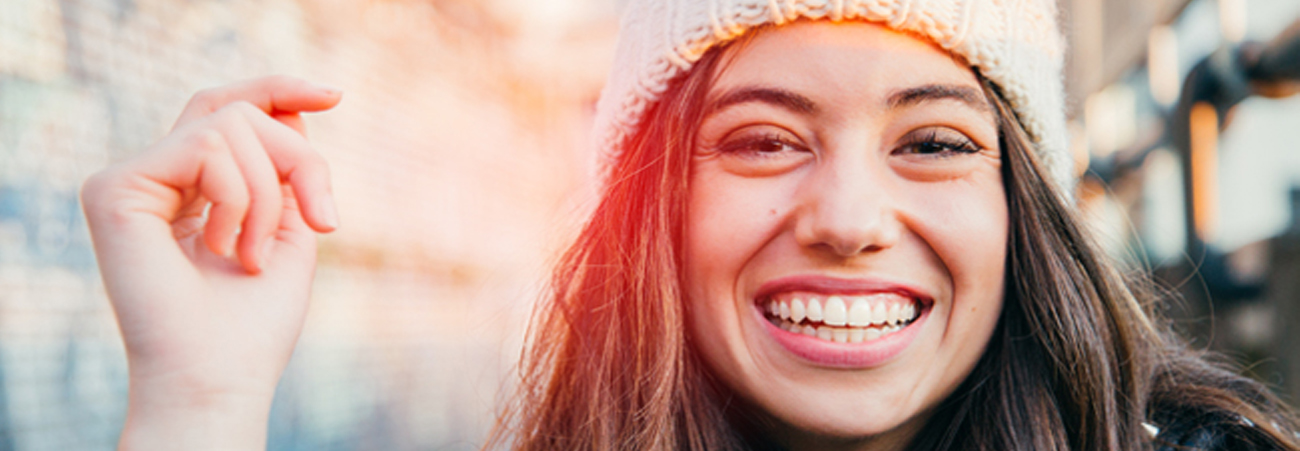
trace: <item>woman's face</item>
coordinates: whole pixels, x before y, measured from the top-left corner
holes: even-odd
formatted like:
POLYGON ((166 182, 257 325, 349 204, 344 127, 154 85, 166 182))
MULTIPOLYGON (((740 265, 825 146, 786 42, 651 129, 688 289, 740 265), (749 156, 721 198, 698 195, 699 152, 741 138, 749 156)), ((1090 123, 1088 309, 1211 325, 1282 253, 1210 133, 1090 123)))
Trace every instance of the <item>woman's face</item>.
POLYGON ((867 23, 800 22, 764 31, 731 53, 708 98, 692 161, 686 251, 686 277, 693 339, 711 368, 730 388, 778 422, 778 438, 790 445, 812 444, 818 447, 901 444, 911 438, 933 409, 970 373, 990 338, 1001 310, 1008 215, 1001 178, 996 118, 972 70, 932 44, 867 23))

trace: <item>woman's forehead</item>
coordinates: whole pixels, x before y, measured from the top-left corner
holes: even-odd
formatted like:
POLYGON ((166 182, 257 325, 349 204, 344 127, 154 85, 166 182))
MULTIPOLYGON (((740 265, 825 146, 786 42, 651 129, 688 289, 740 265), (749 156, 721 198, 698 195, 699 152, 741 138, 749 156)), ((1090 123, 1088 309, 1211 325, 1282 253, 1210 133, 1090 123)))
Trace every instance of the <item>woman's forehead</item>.
POLYGON ((930 42, 868 22, 801 21, 793 24, 762 29, 748 39, 728 48, 706 101, 706 117, 735 105, 756 101, 811 117, 838 118, 853 121, 870 116, 943 100, 943 108, 958 107, 955 111, 993 122, 993 114, 981 85, 973 70, 962 61, 930 42))
POLYGON ((791 24, 757 30, 754 36, 728 49, 711 92, 713 96, 740 86, 758 86, 775 87, 811 95, 822 93, 837 99, 883 100, 887 93, 925 85, 963 85, 978 89, 980 85, 971 68, 933 43, 868 22, 801 21, 791 24))

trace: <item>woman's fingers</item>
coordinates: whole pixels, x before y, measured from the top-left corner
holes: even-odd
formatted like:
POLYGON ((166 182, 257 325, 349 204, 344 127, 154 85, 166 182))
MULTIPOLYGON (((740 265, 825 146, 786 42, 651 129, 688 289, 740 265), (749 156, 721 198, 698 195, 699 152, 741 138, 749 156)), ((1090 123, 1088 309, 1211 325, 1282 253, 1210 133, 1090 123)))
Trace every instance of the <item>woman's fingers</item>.
MULTIPOLYGON (((174 128, 179 128, 200 118, 207 116, 229 104, 239 101, 247 102, 269 115, 291 114, 301 112, 323 111, 333 107, 341 100, 341 91, 330 87, 312 83, 296 78, 284 76, 272 76, 247 81, 202 91, 195 95, 186 106, 174 128)), ((300 120, 289 120, 285 124, 303 133, 300 120)))
MULTIPOLYGON (((230 153, 244 178, 249 201, 236 246, 239 261, 249 272, 260 272, 264 266, 266 258, 265 243, 272 238, 279 226, 282 207, 282 198, 280 178, 277 171, 268 155, 270 151, 262 142, 250 122, 250 116, 264 115, 259 109, 243 101, 229 104, 211 115, 207 120, 222 131, 229 148, 230 153)), ((212 217, 209 226, 215 226, 216 218, 212 217)))
POLYGON ((319 232, 329 232, 338 228, 338 215, 333 199, 328 164, 310 145, 304 137, 281 123, 255 111, 245 110, 247 119, 263 145, 280 179, 292 186, 298 206, 307 225, 319 232))
POLYGON ((269 77, 203 92, 191 101, 175 130, 145 154, 92 179, 87 185, 88 197, 101 200, 88 203, 88 210, 103 212, 96 217, 119 218, 100 223, 116 222, 147 237, 156 226, 172 226, 174 234, 177 220, 210 202, 207 220, 203 227, 203 244, 216 255, 235 255, 243 268, 255 274, 265 267, 269 242, 274 240, 279 229, 295 234, 333 231, 338 225, 327 164, 306 141, 299 112, 327 109, 339 101, 339 92, 287 77, 269 77), (301 210, 302 221, 285 221, 285 185, 292 187, 295 206, 301 210), (116 194, 96 194, 101 186, 116 194))
POLYGON ((303 267, 294 264, 294 259, 286 257, 286 250, 293 252, 298 252, 304 249, 315 249, 315 240, 293 240, 288 237, 311 237, 311 228, 304 220, 295 195, 292 186, 285 184, 281 186, 282 204, 280 231, 294 231, 299 233, 287 233, 281 232, 274 235, 263 246, 263 251, 267 253, 262 271, 272 271, 276 274, 283 274, 287 271, 313 270, 311 267, 303 267))
MULTIPOLYGON (((302 206, 301 211, 307 225, 319 232, 330 232, 336 228, 338 220, 331 193, 328 167, 325 161, 300 134, 271 118, 257 107, 245 101, 235 101, 201 120, 200 125, 220 130, 227 152, 239 170, 247 197, 242 218, 232 213, 218 217, 218 199, 229 199, 230 194, 209 192, 209 187, 200 185, 201 194, 214 201, 205 235, 215 235, 223 244, 234 238, 228 232, 234 223, 239 225, 239 236, 234 249, 241 264, 248 272, 257 273, 264 269, 275 234, 283 222, 284 202, 283 183, 293 188, 294 197, 302 206)), ((220 249, 227 252, 231 249, 223 245, 220 249)))
POLYGON ((219 255, 231 255, 235 250, 235 245, 240 226, 246 216, 251 201, 244 177, 237 163, 231 156, 228 139, 221 133, 210 129, 196 131, 190 140, 198 160, 199 170, 187 175, 184 171, 172 171, 165 167, 156 168, 165 172, 156 173, 155 180, 176 189, 196 181, 199 194, 210 202, 209 217, 204 229, 204 242, 211 251, 219 255))
MULTIPOLYGON (((332 197, 327 163, 302 136, 247 102, 235 102, 178 130, 159 144, 153 155, 130 162, 119 173, 139 179, 139 192, 145 195, 129 201, 131 211, 148 214, 169 223, 178 219, 190 199, 203 199, 211 203, 203 234, 203 243, 215 254, 237 257, 242 267, 255 274, 265 267, 269 243, 283 224, 298 225, 303 221, 284 221, 285 206, 282 185, 291 186, 306 225, 318 232, 328 232, 337 228, 338 220, 332 197)), ((288 230, 311 232, 305 227, 292 227, 288 230)))
POLYGON ((246 102, 237 101, 223 108, 211 116, 213 121, 218 122, 231 146, 231 151, 245 178, 251 199, 238 242, 238 254, 241 264, 252 273, 264 269, 274 235, 284 221, 284 195, 280 184, 287 183, 293 190, 293 196, 301 206, 300 211, 307 225, 316 231, 326 233, 338 227, 338 219, 333 199, 327 163, 310 145, 303 136, 282 123, 271 118, 257 107, 246 102))

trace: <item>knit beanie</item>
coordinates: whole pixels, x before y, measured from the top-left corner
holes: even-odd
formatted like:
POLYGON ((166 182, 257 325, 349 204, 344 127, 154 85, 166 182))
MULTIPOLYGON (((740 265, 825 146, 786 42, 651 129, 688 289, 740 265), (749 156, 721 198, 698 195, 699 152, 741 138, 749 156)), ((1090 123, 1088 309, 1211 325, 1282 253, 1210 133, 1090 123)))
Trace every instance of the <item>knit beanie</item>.
POLYGON ((598 102, 594 134, 604 158, 616 159, 628 137, 636 133, 646 112, 660 97, 675 78, 684 73, 711 48, 734 39, 763 24, 780 25, 801 19, 848 20, 868 21, 930 40, 946 50, 961 57, 999 87, 1035 144, 1036 153, 1060 188, 1071 187, 1073 161, 1068 149, 1062 77, 1064 42, 1057 29, 1055 0, 630 0, 624 12, 613 70, 598 102))

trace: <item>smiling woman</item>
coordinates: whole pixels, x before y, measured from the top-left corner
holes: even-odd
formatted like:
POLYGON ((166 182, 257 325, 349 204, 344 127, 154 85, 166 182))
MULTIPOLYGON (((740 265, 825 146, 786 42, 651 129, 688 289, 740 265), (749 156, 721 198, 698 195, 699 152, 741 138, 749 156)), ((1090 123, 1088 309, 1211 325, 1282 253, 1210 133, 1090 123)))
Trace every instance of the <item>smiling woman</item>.
MULTIPOLYGON (((1022 55, 1053 46, 1050 25, 1036 43, 1027 31, 995 58, 906 25, 942 19, 915 8, 899 17, 859 20, 804 14, 795 6, 765 15, 739 15, 749 27, 728 28, 726 14, 766 2, 709 2, 713 16, 684 3, 635 1, 627 17, 621 62, 637 61, 636 54, 667 59, 681 72, 667 77, 618 66, 605 95, 603 122, 612 154, 604 200, 555 273, 553 299, 544 306, 523 369, 523 384, 493 442, 523 449, 1092 449, 1297 449, 1294 416, 1266 388, 1196 357, 1162 326, 1140 276, 1126 280, 1089 239, 1068 203, 1069 169, 1060 144, 1059 76, 1049 56, 1022 55), (642 47, 690 26, 649 26, 694 12, 721 26, 702 37, 663 40, 679 58, 699 55, 689 67, 642 47)), ((926 2, 939 10, 967 5, 984 18, 998 16, 1032 29, 1051 17, 1050 2, 1026 2, 1018 14, 994 3, 926 2)), ((905 10, 908 2, 875 2, 905 10)))
POLYGON ((890 438, 900 425, 924 422, 926 411, 950 393, 970 372, 995 328, 1002 301, 1008 215, 1002 183, 996 118, 972 70, 930 44, 874 24, 804 22, 764 31, 736 52, 724 54, 723 68, 711 90, 725 100, 703 117, 692 161, 684 257, 686 298, 692 306, 690 320, 701 353, 723 382, 772 415, 793 425, 791 435, 806 430, 836 436, 890 438))
MULTIPOLYGON (((965 0, 894 1, 634 0, 629 6, 617 67, 600 105, 597 126, 609 159, 602 201, 558 266, 521 365, 522 380, 488 446, 532 450, 712 450, 735 449, 985 450, 1298 449, 1295 417, 1265 387, 1202 360, 1165 329, 1140 278, 1126 280, 1088 238, 1069 202, 1070 160, 1065 150, 1058 39, 1051 0, 1004 2, 965 0)), ((305 318, 317 233, 337 228, 326 165, 305 141, 299 113, 329 109, 341 99, 339 91, 279 76, 200 92, 186 109, 173 132, 144 154, 87 180, 82 196, 106 284, 129 352, 131 401, 121 447, 131 449, 250 449, 264 446, 270 401, 305 318)))

